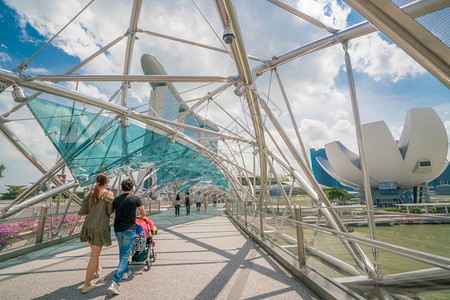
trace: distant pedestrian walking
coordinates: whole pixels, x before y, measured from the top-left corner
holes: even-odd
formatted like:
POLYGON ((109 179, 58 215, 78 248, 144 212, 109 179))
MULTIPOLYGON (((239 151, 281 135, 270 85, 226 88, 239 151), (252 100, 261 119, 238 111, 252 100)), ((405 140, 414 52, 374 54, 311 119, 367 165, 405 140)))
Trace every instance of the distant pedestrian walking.
POLYGON ((202 197, 201 199, 200 191, 196 193, 195 197, 196 207, 196 211, 199 212, 201 207, 202 197))
POLYGON ((208 198, 206 195, 203 200, 204 207, 205 213, 207 212, 208 202, 208 198))
POLYGON ((187 190, 186 194, 185 199, 186 215, 190 215, 190 210, 191 202, 189 193, 187 190))
POLYGON ((179 216, 180 214, 180 210, 181 202, 179 194, 177 194, 175 199, 173 203, 175 210, 175 216, 179 216))
POLYGON ((110 223, 109 219, 113 211, 113 202, 114 194, 110 191, 106 190, 109 180, 108 176, 102 173, 97 175, 96 180, 96 184, 94 190, 87 193, 82 201, 81 207, 79 211, 72 227, 69 231, 68 236, 72 236, 73 232, 82 216, 86 215, 80 234, 80 238, 81 242, 88 242, 91 249, 90 253, 90 257, 86 271, 86 277, 82 288, 81 293, 87 293, 97 286, 91 282, 93 276, 96 278, 100 277, 101 269, 99 265, 99 257, 103 246, 110 246, 111 242, 110 223))

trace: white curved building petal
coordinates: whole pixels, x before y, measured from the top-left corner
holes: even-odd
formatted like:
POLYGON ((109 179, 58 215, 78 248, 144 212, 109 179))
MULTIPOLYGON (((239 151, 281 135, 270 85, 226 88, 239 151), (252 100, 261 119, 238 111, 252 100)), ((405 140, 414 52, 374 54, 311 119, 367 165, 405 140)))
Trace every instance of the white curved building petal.
POLYGON ((445 127, 436 112, 431 108, 417 108, 408 110, 403 131, 398 144, 404 156, 405 165, 407 169, 407 173, 410 177, 410 181, 413 186, 421 183, 428 182, 439 176, 443 171, 442 166, 446 160, 448 149, 448 139, 445 127), (427 165, 429 160, 430 166, 427 165))
MULTIPOLYGON (((365 147, 367 166, 372 187, 377 188, 381 182, 395 182, 398 188, 411 188, 430 181, 439 176, 445 169, 448 163, 446 159, 448 151, 448 137, 443 123, 435 111, 431 108, 415 108, 408 110, 403 131, 400 139, 397 144, 384 121, 373 122, 362 126, 363 139, 365 147)), ((330 175, 338 180, 343 179, 359 186, 363 186, 362 175, 358 156, 339 142, 332 142, 324 146, 329 163, 322 164, 330 175)))
POLYGON ((340 182, 342 184, 349 187, 356 189, 358 188, 358 186, 351 182, 350 182, 343 178, 338 175, 337 174, 333 169, 329 161, 323 157, 317 156, 316 159, 319 165, 325 170, 334 178, 340 182))
MULTIPOLYGON (((362 131, 367 160, 367 166, 370 178, 371 178, 371 186, 378 187, 380 182, 387 182, 396 181, 398 186, 403 186, 404 184, 405 165, 401 154, 396 142, 384 121, 380 121, 362 125, 362 131)), ((362 186, 362 178, 360 183, 362 186)))
MULTIPOLYGON (((334 141, 325 145, 326 154, 332 168, 338 177, 334 177, 337 181, 340 177, 344 179, 357 185, 361 185, 362 179, 362 173, 360 167, 359 160, 359 156, 348 149, 342 143, 338 141, 334 141)), ((332 177, 333 174, 327 170, 327 171, 332 177)))

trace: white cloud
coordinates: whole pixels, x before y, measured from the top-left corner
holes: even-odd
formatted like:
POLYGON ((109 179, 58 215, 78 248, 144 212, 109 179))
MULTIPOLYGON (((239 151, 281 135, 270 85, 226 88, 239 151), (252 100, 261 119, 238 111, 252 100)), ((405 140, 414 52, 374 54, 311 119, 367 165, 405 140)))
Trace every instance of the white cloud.
POLYGON ((315 0, 313 1, 298 1, 298 6, 299 10, 311 16, 325 24, 327 26, 333 28, 341 29, 347 26, 346 20, 351 11, 351 9, 347 6, 340 5, 338 1, 328 0, 315 0))
POLYGON ((333 119, 337 121, 342 120, 348 119, 350 116, 349 112, 342 109, 337 109, 329 113, 329 114, 333 119))
POLYGON ((42 174, 21 154, 1 135, 0 138, 0 146, 2 150, 2 156, 0 159, 0 164, 3 164, 5 167, 3 174, 5 177, 0 179, 0 192, 6 192, 7 188, 5 185, 18 185, 27 184, 36 181, 42 174))
POLYGON ((26 145, 40 145, 40 147, 33 147, 32 152, 48 167, 55 163, 55 155, 56 153, 53 146, 42 130, 33 130, 38 126, 34 120, 21 123, 15 122, 10 125, 14 133, 26 146, 30 148, 30 147, 26 145), (30 137, 30 131, 33 131, 33 133, 30 137))
POLYGON ((0 52, 0 62, 6 62, 11 61, 11 57, 6 53, 2 52, 0 52))
POLYGON ((304 143, 308 145, 312 148, 323 148, 325 144, 336 140, 340 141, 350 149, 355 149, 356 145, 354 131, 355 133, 354 126, 349 121, 345 120, 340 120, 337 122, 328 124, 324 122, 319 120, 307 119, 303 119, 300 124, 300 131, 304 140, 304 143))
POLYGON ((390 131, 394 139, 395 140, 399 140, 404 128, 403 129, 403 125, 402 127, 392 127, 391 126, 390 131))
POLYGON ((434 106, 433 108, 438 114, 444 123, 445 122, 450 121, 450 104, 449 102, 434 106))
MULTIPOLYGON (((99 5, 106 5, 100 1, 98 4, 95 2, 53 40, 52 45, 60 48, 68 54, 82 59, 86 58, 106 44, 125 32, 129 20, 125 11, 131 9, 129 5, 124 5, 126 1, 114 1, 108 2, 108 9, 99 9, 99 5), (103 20, 114 20, 114 22, 106 22, 103 20)), ((15 1, 7 1, 7 4, 17 10, 20 17, 19 22, 23 31, 24 39, 28 42, 35 42, 29 35, 26 30, 28 25, 32 27, 45 37, 44 41, 38 41, 42 45, 50 39, 68 23, 86 4, 74 0, 61 2, 35 1, 27 1, 26 6, 23 1, 19 2, 15 1)), ((110 60, 102 59, 100 55, 94 62, 99 70, 103 69, 106 73, 117 70, 112 67, 110 60)))
POLYGON ((45 68, 39 68, 29 67, 31 68, 27 68, 27 73, 31 75, 40 75, 49 74, 49 71, 45 68))
POLYGON ((352 65, 355 70, 365 73, 373 78, 377 81, 384 80, 389 80, 395 83, 400 80, 410 77, 421 75, 426 73, 425 69, 416 62, 402 50, 394 44, 390 44, 386 41, 382 39, 378 33, 358 38, 350 43, 349 52, 351 56, 352 65))
POLYGON ((110 98, 103 93, 102 93, 97 86, 91 84, 87 84, 83 82, 78 82, 78 84, 69 82, 68 85, 71 89, 76 90, 81 93, 83 93, 92 97, 106 101, 110 98))
MULTIPOLYGON (((43 164, 47 167, 53 166, 55 162, 56 152, 54 147, 42 130, 38 129, 39 127, 38 123, 34 121, 31 115, 25 107, 12 114, 6 119, 10 121, 4 124, 14 136, 18 138, 25 147, 43 164)), ((0 149, 2 149, 2 154, 0 158, 0 164, 4 164, 6 168, 4 173, 5 178, 0 179, 0 191, 6 191, 4 184, 16 185, 25 184, 35 181, 42 176, 42 173, 36 169, 28 159, 19 151, 2 135, 0 135, 0 149)), ((12 108, 9 95, 0 94, 0 101, 3 103, 8 103, 7 107, 0 105, 0 108, 3 114, 8 109, 12 108), (8 99, 8 102, 2 101, 8 99)))
POLYGON ((14 102, 11 101, 11 96, 9 92, 13 89, 9 88, 7 89, 1 93, 0 94, 0 111, 2 114, 9 110, 13 107, 14 103, 14 102))

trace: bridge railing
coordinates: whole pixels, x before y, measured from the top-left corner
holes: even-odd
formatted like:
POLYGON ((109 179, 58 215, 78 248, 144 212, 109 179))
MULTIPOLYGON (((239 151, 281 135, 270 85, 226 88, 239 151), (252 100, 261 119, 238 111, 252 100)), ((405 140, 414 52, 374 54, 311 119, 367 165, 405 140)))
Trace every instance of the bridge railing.
POLYGON ((327 220, 318 214, 318 210, 306 201, 296 201, 291 207, 274 202, 264 204, 264 212, 258 210, 259 206, 249 202, 243 203, 234 199, 227 199, 227 213, 232 219, 302 280, 308 280, 312 271, 316 276, 316 283, 321 282, 324 287, 333 282, 337 290, 353 293, 363 297, 380 297, 384 294, 399 295, 416 295, 428 300, 434 297, 447 297, 450 292, 450 218, 445 212, 434 214, 419 214, 391 212, 380 210, 375 211, 377 240, 370 239, 367 223, 367 211, 356 204, 353 211, 350 207, 343 208, 338 206, 329 208, 337 210, 347 228, 347 232, 338 231, 330 227, 327 220), (373 262, 376 272, 372 274, 359 265, 348 250, 349 241, 358 245, 373 262), (264 232, 260 230, 261 218, 263 218, 264 232))
MULTIPOLYGON (((15 252, 20 253, 25 249, 19 250, 22 248, 28 248, 32 250, 30 247, 44 243, 53 240, 58 240, 67 236, 68 232, 72 225, 76 217, 76 212, 54 213, 48 213, 48 205, 41 205, 38 213, 32 214, 26 217, 4 219, 0 221, 0 254, 1 260, 8 259, 8 255, 4 256, 5 252, 15 252)), ((75 236, 82 226, 84 219, 81 219, 77 226, 75 233, 75 236)))
MULTIPOLYGON (((0 219, 0 261, 8 259, 55 243, 62 242, 68 239, 67 235, 78 213, 79 205, 70 206, 69 201, 59 201, 54 199, 51 201, 47 201, 47 204, 38 203, 23 210, 19 213, 13 216, 4 219, 0 219)), ((170 201, 162 199, 153 199, 150 197, 143 197, 142 200, 148 215, 156 214, 173 207, 170 201)), ((81 218, 74 231, 72 237, 78 237, 85 218, 81 218)), ((113 215, 110 222, 113 223, 113 215)))

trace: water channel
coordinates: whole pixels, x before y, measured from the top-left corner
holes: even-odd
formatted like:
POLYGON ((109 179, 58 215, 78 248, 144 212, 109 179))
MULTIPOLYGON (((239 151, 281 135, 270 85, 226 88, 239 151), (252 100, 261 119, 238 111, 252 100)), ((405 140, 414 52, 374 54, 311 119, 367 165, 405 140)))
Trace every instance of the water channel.
MULTIPOLYGON (((450 224, 406 224, 404 225, 377 226, 376 231, 377 239, 384 242, 393 244, 411 249, 429 253, 448 258, 450 258, 450 224)), ((386 275, 406 272, 424 269, 433 268, 433 266, 392 253, 384 251, 378 251, 378 259, 382 274, 386 275)), ((313 239, 313 232, 308 230, 305 234, 310 242, 317 248, 354 266, 354 262, 340 241, 334 236, 322 233, 318 233, 313 239)), ((310 257, 307 263, 330 276, 335 278, 344 276, 311 257, 310 257)), ((450 291, 442 292, 422 293, 419 296, 425 299, 450 299, 450 291)), ((368 227, 354 227, 353 235, 369 238, 369 231, 368 227)), ((370 259, 373 260, 373 256, 370 248, 361 244, 361 247, 370 259)))

